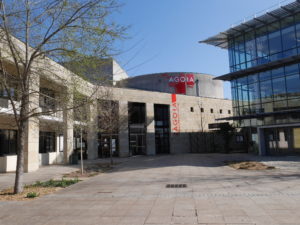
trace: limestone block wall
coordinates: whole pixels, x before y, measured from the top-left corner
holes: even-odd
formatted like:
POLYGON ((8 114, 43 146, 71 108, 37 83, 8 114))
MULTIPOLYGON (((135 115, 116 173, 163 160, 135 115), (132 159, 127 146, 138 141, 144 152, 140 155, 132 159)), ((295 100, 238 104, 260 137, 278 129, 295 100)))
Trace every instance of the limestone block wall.
MULTIPOLYGON (((153 108, 155 104, 160 104, 169 105, 170 109, 170 118, 171 128, 170 137, 171 153, 186 153, 191 152, 190 139, 190 134, 197 132, 209 132, 208 125, 211 123, 216 123, 217 118, 229 117, 232 116, 232 100, 213 98, 198 97, 181 95, 176 95, 176 102, 178 107, 179 123, 180 128, 179 132, 176 132, 172 123, 172 95, 167 93, 154 92, 121 88, 114 88, 112 98, 117 101, 121 101, 123 105, 129 102, 141 102, 146 103, 146 117, 153 117, 153 108)), ((154 129, 154 125, 147 128, 147 144, 149 151, 147 154, 155 154, 154 148, 155 146, 153 133, 154 129)), ((120 145, 122 152, 122 156, 126 156, 125 150, 126 146, 120 145)), ((122 134, 122 140, 128 138, 127 134, 122 134)))

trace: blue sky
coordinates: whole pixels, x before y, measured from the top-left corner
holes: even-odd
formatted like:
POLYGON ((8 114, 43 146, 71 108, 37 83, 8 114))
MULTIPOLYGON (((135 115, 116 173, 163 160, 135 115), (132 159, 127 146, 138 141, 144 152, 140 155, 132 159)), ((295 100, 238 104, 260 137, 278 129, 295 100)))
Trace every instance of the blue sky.
MULTIPOLYGON (((116 45, 121 51, 120 55, 116 57, 118 61, 127 72, 131 76, 160 72, 197 72, 210 74, 218 76, 229 72, 228 59, 227 51, 211 46, 197 43, 199 41, 216 34, 227 29, 232 25, 254 14, 273 6, 277 5, 282 1, 274 0, 166 0, 120 0, 124 5, 114 16, 114 20, 118 23, 131 26, 127 32, 127 39, 116 45)), ((225 98, 231 98, 230 91, 230 85, 225 82, 224 93, 225 98)))

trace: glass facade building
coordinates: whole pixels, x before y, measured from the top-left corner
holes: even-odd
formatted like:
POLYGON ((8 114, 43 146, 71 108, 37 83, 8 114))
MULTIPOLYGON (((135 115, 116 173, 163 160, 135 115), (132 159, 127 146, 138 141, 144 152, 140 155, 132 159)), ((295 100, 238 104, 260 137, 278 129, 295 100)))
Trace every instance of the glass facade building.
POLYGON ((238 121, 240 126, 251 126, 286 123, 300 122, 300 116, 297 116, 298 113, 292 113, 294 109, 300 109, 300 63, 293 64, 284 66, 274 69, 247 75, 236 79, 231 80, 231 85, 234 115, 237 117, 245 117, 245 119, 238 121), (255 118, 259 115, 264 115, 262 114, 274 113, 274 116, 270 116, 255 118), (278 112, 289 110, 291 111, 284 117, 278 112))
POLYGON ((229 120, 233 120, 238 127, 248 130, 249 136, 252 142, 256 142, 260 155, 271 154, 296 154, 300 153, 300 3, 296 1, 252 19, 206 40, 201 42, 228 49, 229 57, 230 73, 216 78, 223 80, 230 81, 232 94, 234 116, 222 119, 229 120))
POLYGON ((266 25, 255 29, 253 29, 248 32, 231 37, 228 42, 229 61, 230 65, 230 71, 233 72, 253 67, 292 56, 300 54, 300 14, 288 16, 266 25))

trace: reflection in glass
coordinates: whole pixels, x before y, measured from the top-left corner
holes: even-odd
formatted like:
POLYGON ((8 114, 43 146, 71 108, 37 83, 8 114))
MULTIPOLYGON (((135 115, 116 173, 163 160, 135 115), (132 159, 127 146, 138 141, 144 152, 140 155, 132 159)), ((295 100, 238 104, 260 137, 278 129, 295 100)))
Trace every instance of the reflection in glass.
POLYGON ((282 36, 283 50, 286 50, 294 48, 297 46, 297 42, 295 33, 294 26, 290 26, 292 27, 288 27, 282 30, 282 36))
POLYGON ((278 100, 285 99, 286 97, 285 78, 283 77, 281 78, 277 78, 272 80, 273 92, 273 94, 274 100, 278 100))
POLYGON ((272 97, 272 85, 271 80, 266 80, 268 81, 264 81, 260 83, 260 88, 262 101, 265 102, 270 101, 272 100, 271 95, 272 97))
POLYGON ((298 64, 293 64, 291 65, 285 66, 285 74, 286 76, 294 74, 299 72, 298 64))
POLYGON ((285 76, 284 75, 284 71, 283 67, 279 67, 281 68, 273 69, 272 72, 272 78, 279 77, 285 76))
POLYGON ((250 104, 256 104, 260 102, 260 94, 259 83, 252 83, 254 84, 249 84, 248 88, 249 92, 249 100, 250 104))
POLYGON ((300 79, 299 74, 295 74, 297 75, 287 76, 286 78, 286 82, 287 92, 288 98, 291 98, 300 97, 300 79))
POLYGON ((282 51, 282 47, 280 31, 275 31, 277 32, 270 33, 269 36, 269 43, 270 51, 270 55, 273 55, 274 54, 282 51))

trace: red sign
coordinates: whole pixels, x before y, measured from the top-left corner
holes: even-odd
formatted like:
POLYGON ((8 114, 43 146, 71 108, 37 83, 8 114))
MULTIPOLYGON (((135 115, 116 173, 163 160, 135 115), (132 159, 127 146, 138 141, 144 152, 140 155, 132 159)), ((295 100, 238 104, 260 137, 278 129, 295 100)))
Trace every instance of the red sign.
POLYGON ((179 106, 177 102, 177 98, 176 94, 172 94, 171 97, 172 102, 171 109, 171 113, 172 129, 173 133, 180 133, 180 127, 179 110, 179 106))
POLYGON ((194 74, 186 74, 182 73, 179 75, 173 76, 169 76, 169 86, 175 88, 175 93, 178 94, 186 94, 186 87, 193 88, 195 83, 194 78, 194 74))

